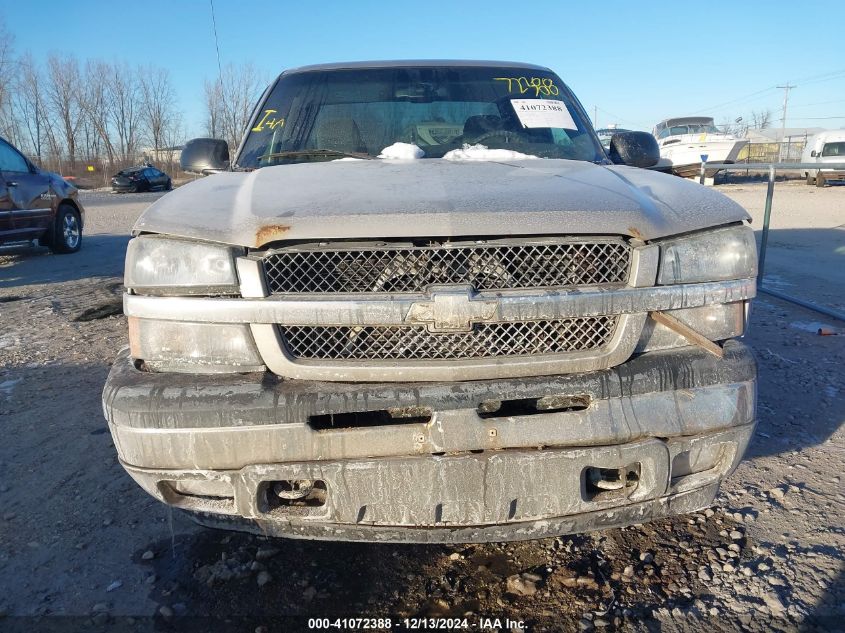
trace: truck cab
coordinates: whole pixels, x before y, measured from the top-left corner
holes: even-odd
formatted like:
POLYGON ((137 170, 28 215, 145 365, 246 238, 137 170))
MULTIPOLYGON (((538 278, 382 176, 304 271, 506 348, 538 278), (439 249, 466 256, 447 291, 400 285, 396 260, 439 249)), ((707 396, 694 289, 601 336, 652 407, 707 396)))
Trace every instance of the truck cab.
POLYGON ((845 131, 826 131, 815 135, 809 139, 802 153, 801 163, 816 163, 818 168, 809 169, 804 172, 807 184, 814 184, 819 187, 823 187, 826 182, 837 180, 845 180, 845 169, 826 168, 824 164, 845 163, 845 131))

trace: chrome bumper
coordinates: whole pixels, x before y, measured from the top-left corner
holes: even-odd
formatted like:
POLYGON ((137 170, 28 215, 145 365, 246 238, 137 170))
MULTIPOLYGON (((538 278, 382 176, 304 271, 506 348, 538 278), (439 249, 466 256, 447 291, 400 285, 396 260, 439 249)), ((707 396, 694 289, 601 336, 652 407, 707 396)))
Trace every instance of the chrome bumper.
POLYGON ((295 359, 287 351, 279 333, 278 325, 337 326, 402 325, 423 296, 394 295, 365 298, 354 296, 303 298, 299 296, 266 296, 257 260, 239 258, 238 266, 243 298, 168 297, 124 295, 124 310, 128 317, 194 323, 248 324, 263 363, 275 374, 303 380, 360 381, 457 381, 560 374, 601 370, 621 364, 635 352, 650 311, 673 311, 746 301, 756 296, 756 282, 752 279, 667 286, 652 286, 656 268, 656 258, 638 254, 631 286, 608 288, 593 287, 561 292, 535 291, 474 293, 467 302, 489 302, 496 310, 487 317, 489 321, 531 321, 607 315, 620 315, 615 332, 607 343, 599 348, 562 354, 440 361, 344 361, 295 359))
POLYGON ((115 362, 103 396, 104 408, 122 464, 144 489, 165 503, 201 514, 205 523, 295 537, 360 540, 457 541, 520 539, 618 525, 697 509, 710 503, 720 480, 737 465, 752 435, 755 421, 756 369, 751 353, 739 342, 727 342, 723 360, 691 348, 643 354, 612 369, 586 374, 449 383, 361 384, 282 381, 265 374, 212 376, 143 373, 135 369, 125 351, 115 362), (313 418, 397 407, 425 407, 434 412, 429 422, 355 428, 317 429, 313 418), (487 400, 521 400, 551 396, 585 397, 590 403, 585 410, 482 417, 478 405, 487 400), (268 501, 268 488, 273 482, 306 479, 325 482, 325 504, 307 508, 274 507, 268 501), (587 472, 629 468, 637 470, 636 485, 608 495, 590 489, 587 472))

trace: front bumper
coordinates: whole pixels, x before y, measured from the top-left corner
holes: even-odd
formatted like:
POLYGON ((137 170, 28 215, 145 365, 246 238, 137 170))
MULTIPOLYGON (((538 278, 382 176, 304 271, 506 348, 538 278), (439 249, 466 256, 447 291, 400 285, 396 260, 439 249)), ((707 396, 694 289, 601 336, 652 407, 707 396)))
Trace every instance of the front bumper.
POLYGON ((114 364, 103 395, 104 410, 123 466, 146 491, 165 503, 196 513, 202 523, 282 536, 367 541, 454 542, 523 539, 618 526, 698 509, 711 503, 721 479, 736 467, 751 437, 755 423, 756 367, 749 349, 732 340, 720 360, 693 347, 647 353, 611 369, 582 374, 463 382, 367 384, 280 380, 268 373, 212 376, 138 372, 125 350, 114 364), (431 412, 430 421, 326 428, 314 421, 399 407, 431 412), (272 493, 274 483, 305 480, 322 481, 326 492, 321 505, 278 505, 272 493), (479 404, 486 401, 521 402, 551 397, 589 404, 558 411, 525 413, 513 408, 500 416, 479 414, 479 404), (596 487, 592 474, 615 471, 633 473, 634 479, 618 490, 596 487))

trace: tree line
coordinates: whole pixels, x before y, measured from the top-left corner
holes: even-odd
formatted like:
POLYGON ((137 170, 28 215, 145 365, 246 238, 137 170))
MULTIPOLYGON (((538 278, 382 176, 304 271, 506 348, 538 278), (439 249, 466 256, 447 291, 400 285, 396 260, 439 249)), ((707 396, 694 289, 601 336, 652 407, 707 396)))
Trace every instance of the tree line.
MULTIPOLYGON (((170 171, 175 170, 174 149, 186 141, 186 127, 182 111, 178 107, 174 84, 169 69, 152 65, 131 65, 124 62, 90 59, 82 61, 70 54, 51 53, 41 64, 28 52, 16 54, 12 37, 0 22, 0 134, 42 167, 67 175, 80 175, 91 164, 99 171, 110 173, 147 159, 170 171)), ((204 129, 208 136, 225 139, 233 149, 238 145, 255 102, 260 95, 262 83, 253 65, 224 67, 220 77, 204 81, 204 129)))

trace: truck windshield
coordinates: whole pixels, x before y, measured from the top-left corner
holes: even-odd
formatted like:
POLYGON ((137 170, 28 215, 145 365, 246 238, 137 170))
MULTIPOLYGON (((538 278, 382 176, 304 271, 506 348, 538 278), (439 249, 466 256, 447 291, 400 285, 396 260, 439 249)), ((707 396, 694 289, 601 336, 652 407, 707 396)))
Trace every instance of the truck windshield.
POLYGON ((705 133, 714 134, 719 134, 724 133, 712 124, 688 124, 690 125, 674 126, 669 129, 668 133, 663 135, 664 136, 674 135, 697 134, 705 133))
POLYGON ((424 158, 437 158, 466 144, 506 149, 544 158, 561 158, 597 162, 606 158, 576 98, 555 74, 537 70, 508 67, 404 67, 306 71, 281 77, 257 112, 236 164, 240 168, 253 169, 275 164, 337 159, 344 156, 375 157, 386 147, 398 142, 414 144, 424 150, 424 158))
POLYGON ((832 156, 840 156, 845 157, 845 142, 837 142, 835 143, 826 143, 823 148, 822 155, 823 157, 832 156))

